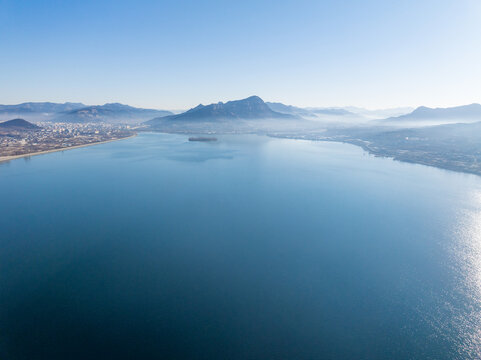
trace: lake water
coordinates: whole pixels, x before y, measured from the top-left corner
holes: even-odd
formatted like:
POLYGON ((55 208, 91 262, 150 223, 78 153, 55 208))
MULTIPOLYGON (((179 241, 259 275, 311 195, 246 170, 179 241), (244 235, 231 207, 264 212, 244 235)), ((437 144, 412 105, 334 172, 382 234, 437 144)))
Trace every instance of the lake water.
POLYGON ((481 178, 418 165, 406 164, 367 155, 359 148, 344 144, 268 138, 259 136, 220 136, 217 143, 188 142, 188 136, 146 133, 132 139, 13 161, 0 165, 0 358, 6 359, 354 359, 472 359, 481 357, 481 178))

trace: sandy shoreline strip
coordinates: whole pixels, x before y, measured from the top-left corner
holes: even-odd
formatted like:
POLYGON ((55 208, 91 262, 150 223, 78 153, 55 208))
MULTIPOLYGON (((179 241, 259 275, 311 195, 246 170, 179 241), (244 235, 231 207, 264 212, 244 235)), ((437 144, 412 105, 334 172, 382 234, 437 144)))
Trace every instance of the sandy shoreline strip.
POLYGON ((90 146, 108 143, 111 142, 123 140, 135 137, 138 134, 133 134, 133 135, 126 137, 96 142, 90 143, 68 147, 48 150, 37 152, 18 155, 8 156, 0 156, 0 163, 9 161, 25 157, 35 156, 50 153, 69 150, 74 149, 90 146))

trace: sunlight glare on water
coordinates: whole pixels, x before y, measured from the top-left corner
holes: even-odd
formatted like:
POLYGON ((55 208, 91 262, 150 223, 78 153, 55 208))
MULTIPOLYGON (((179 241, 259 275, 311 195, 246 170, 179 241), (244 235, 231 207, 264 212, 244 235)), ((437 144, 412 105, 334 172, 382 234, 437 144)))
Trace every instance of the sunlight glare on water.
POLYGON ((464 211, 460 213, 454 226, 453 237, 454 239, 451 250, 454 260, 451 266, 455 267, 453 273, 458 274, 456 290, 460 293, 456 299, 456 294, 452 294, 454 300, 452 303, 453 319, 452 317, 453 325, 457 330, 459 338, 459 352, 461 357, 468 358, 481 358, 481 191, 473 191, 469 204, 464 211))

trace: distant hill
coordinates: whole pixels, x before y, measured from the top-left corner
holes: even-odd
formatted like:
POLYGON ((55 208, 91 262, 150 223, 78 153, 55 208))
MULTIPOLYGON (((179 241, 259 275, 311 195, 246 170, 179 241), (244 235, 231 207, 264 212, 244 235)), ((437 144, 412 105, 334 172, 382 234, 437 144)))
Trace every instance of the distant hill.
POLYGON ((277 112, 281 113, 308 117, 310 116, 314 116, 314 114, 310 111, 303 108, 298 107, 290 105, 286 105, 282 103, 276 102, 266 102, 270 109, 277 112))
POLYGON ((385 119, 389 117, 395 117, 407 114, 412 112, 415 108, 407 107, 388 108, 382 109, 368 109, 352 106, 347 106, 342 108, 344 108, 352 113, 357 114, 366 118, 373 119, 385 119))
POLYGON ((201 104, 183 113, 179 114, 155 118, 145 123, 152 126, 168 121, 177 121, 175 122, 190 121, 199 122, 206 121, 247 119, 297 119, 298 117, 290 114, 286 114, 274 111, 258 96, 253 96, 241 100, 231 101, 224 103, 221 102, 204 106, 201 104))
POLYGON ((80 123, 97 122, 110 122, 114 121, 137 122, 141 122, 154 117, 172 115, 173 113, 169 111, 163 110, 146 109, 133 107, 117 103, 109 103, 104 105, 88 106, 59 114, 53 121, 60 122, 80 123))
POLYGON ((14 119, 3 122, 0 122, 0 130, 14 130, 19 131, 34 130, 38 130, 42 128, 38 126, 27 121, 23 119, 17 118, 18 119, 14 119))
POLYGON ((62 103, 40 102, 28 102, 15 105, 0 105, 0 113, 7 114, 19 114, 42 113, 55 113, 75 110, 87 106, 81 103, 74 103, 70 102, 62 103))
POLYGON ((333 107, 331 108, 315 108, 311 107, 307 108, 301 108, 281 103, 265 102, 272 110, 277 112, 295 115, 306 117, 316 117, 324 115, 331 116, 355 116, 359 115, 342 108, 333 107))
POLYGON ((470 122, 475 121, 481 121, 481 104, 474 104, 445 108, 431 108, 422 106, 417 108, 411 113, 395 117, 386 118, 385 121, 394 122, 423 121, 435 122, 452 121, 457 121, 461 122, 466 121, 470 122))
POLYGON ((320 115, 343 116, 352 116, 357 115, 343 108, 310 108, 309 110, 313 113, 320 115))

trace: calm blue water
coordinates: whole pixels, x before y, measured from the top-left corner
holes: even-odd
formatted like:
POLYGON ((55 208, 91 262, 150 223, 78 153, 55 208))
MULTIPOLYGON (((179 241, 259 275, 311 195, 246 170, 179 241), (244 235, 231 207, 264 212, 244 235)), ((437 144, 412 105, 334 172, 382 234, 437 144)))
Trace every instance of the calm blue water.
POLYGON ((142 134, 133 139, 23 159, 0 165, 0 358, 5 359, 391 359, 465 359, 481 357, 481 178, 369 156, 357 147, 341 144, 277 139, 255 136, 224 136, 216 143, 187 142, 187 135, 142 134))

